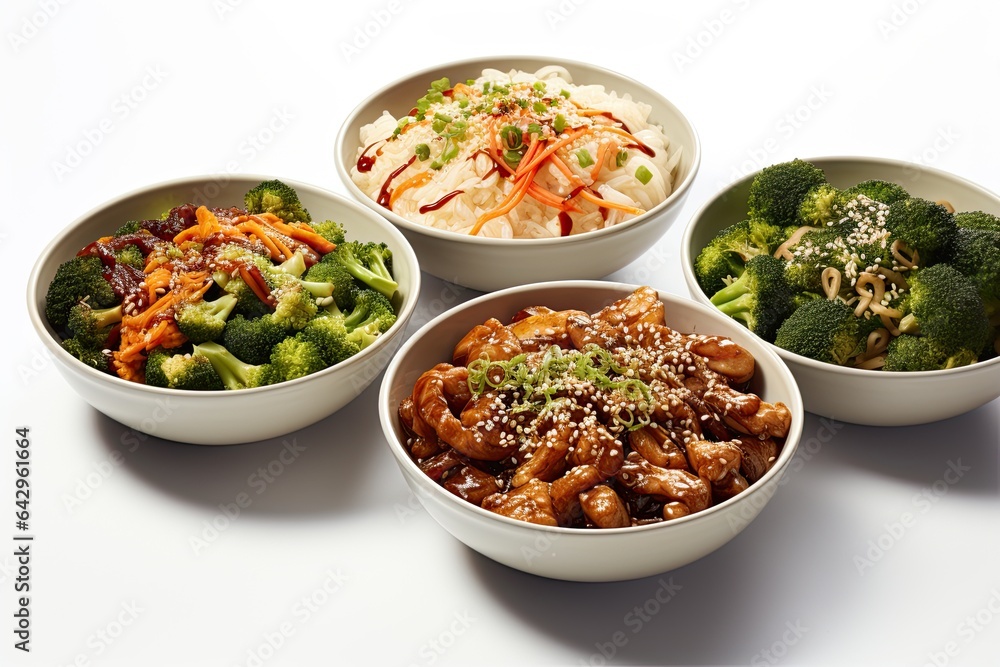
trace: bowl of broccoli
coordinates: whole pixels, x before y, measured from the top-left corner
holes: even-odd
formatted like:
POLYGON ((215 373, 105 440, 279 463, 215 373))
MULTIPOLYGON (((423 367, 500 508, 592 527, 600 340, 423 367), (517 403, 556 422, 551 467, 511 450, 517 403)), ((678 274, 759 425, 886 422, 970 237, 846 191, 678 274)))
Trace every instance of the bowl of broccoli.
POLYGON ((794 372, 808 411, 852 423, 888 426, 928 423, 965 413, 1000 395, 1000 196, 948 172, 901 161, 868 157, 824 157, 773 164, 724 188, 695 214, 685 231, 681 249, 683 273, 692 297, 734 318, 773 347, 794 372))
POLYGON ((419 294, 420 272, 415 254, 399 231, 364 207, 323 189, 300 183, 241 175, 224 183, 213 177, 186 178, 144 187, 93 209, 65 228, 41 253, 28 282, 28 310, 34 328, 69 384, 98 411, 136 430, 170 440, 201 444, 236 444, 280 436, 324 419, 354 399, 377 377, 397 349, 419 294))

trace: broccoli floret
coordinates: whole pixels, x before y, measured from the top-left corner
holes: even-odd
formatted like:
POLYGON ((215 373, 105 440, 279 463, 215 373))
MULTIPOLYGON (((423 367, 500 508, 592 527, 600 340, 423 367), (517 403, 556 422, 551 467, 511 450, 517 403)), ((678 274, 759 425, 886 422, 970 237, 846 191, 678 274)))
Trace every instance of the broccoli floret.
POLYGON ((291 380, 317 372, 327 367, 322 349, 314 342, 297 337, 287 338, 277 344, 272 352, 270 363, 278 377, 282 380, 291 380))
POLYGON ((912 273, 909 279, 911 289, 909 295, 902 300, 901 309, 904 315, 898 327, 904 333, 929 337, 940 345, 944 353, 950 356, 962 350, 970 350, 978 356, 984 349, 990 339, 990 326, 983 301, 972 281, 947 264, 937 264, 912 273))
POLYGON ((329 283, 333 285, 333 297, 340 310, 349 310, 353 308, 355 295, 357 288, 353 276, 348 272, 343 264, 332 254, 328 254, 320 261, 309 268, 304 277, 308 281, 329 283))
POLYGON ((263 302, 244 280, 239 275, 221 280, 216 279, 217 283, 222 286, 225 292, 238 298, 234 312, 249 318, 259 317, 271 312, 271 308, 268 304, 263 302))
POLYGON ((85 364, 91 367, 104 372, 109 372, 109 366, 110 356, 104 353, 102 347, 96 347, 87 345, 75 338, 65 339, 61 344, 62 348, 70 354, 85 364))
POLYGON ((784 230, 759 220, 747 219, 726 228, 719 232, 699 254, 695 261, 695 272, 700 285, 705 293, 710 295, 725 285, 725 279, 731 277, 736 278, 742 274, 746 263, 752 257, 763 254, 772 254, 785 238, 784 230))
POLYGON ((828 183, 822 183, 812 187, 806 194, 799 206, 798 213, 798 220, 801 224, 817 227, 825 225, 829 222, 839 220, 843 215, 843 205, 849 198, 839 189, 828 183))
POLYGON ((792 311, 794 307, 793 299, 794 293, 785 276, 785 262, 769 255, 758 255, 747 262, 743 274, 729 285, 715 293, 711 298, 711 302, 723 313, 743 322, 749 329, 766 340, 773 341, 776 330, 781 323, 792 311))
POLYGON ((320 316, 310 321, 296 336, 302 340, 313 343, 319 348, 323 360, 326 366, 331 366, 356 354, 361 349, 357 343, 349 339, 349 333, 342 319, 335 317, 326 317, 320 316))
POLYGON ((795 224, 797 220, 800 206, 810 189, 827 181, 824 171, 800 159, 795 160, 766 167, 754 178, 750 185, 748 201, 748 210, 750 217, 763 220, 773 225, 782 227, 795 224))
POLYGON ((354 307, 349 313, 345 313, 344 324, 348 331, 374 324, 380 333, 386 332, 395 322, 397 317, 391 303, 382 293, 369 289, 361 289, 356 295, 354 307))
POLYGON ((327 220, 317 223, 310 223, 314 231, 328 241, 338 245, 346 241, 346 233, 342 224, 331 220, 327 220))
POLYGON ((830 265, 830 246, 842 235, 837 227, 824 227, 808 231, 794 244, 789 247, 792 257, 786 264, 786 277, 791 285, 797 289, 813 292, 819 292, 822 288, 821 274, 824 269, 830 265))
POLYGON ((207 358, 221 379, 225 389, 233 390, 266 386, 278 382, 282 379, 277 373, 275 368, 269 363, 257 365, 246 363, 240 360, 222 345, 214 342, 207 342, 193 347, 194 355, 202 355, 207 358))
POLYGON ((175 353, 157 347, 148 354, 145 370, 145 380, 148 385, 175 389, 192 390, 220 390, 225 389, 222 380, 207 357, 199 354, 187 354, 175 353))
POLYGON ((914 336, 903 334, 892 340, 888 347, 883 370, 908 372, 919 371, 940 370, 969 365, 977 361, 977 356, 969 350, 963 349, 951 354, 945 352, 944 348, 935 341, 926 337, 914 336))
POLYGON ((122 225, 114 232, 113 236, 118 237, 124 236, 130 234, 136 233, 143 228, 143 222, 136 220, 131 220, 122 225))
POLYGON ((116 262, 120 264, 125 264, 131 266, 140 271, 144 270, 146 259, 140 248, 134 244, 130 244, 119 250, 114 253, 116 262))
POLYGON ((885 226, 895 239, 903 240, 910 249, 918 252, 920 265, 929 266, 948 254, 951 248, 957 229, 953 215, 943 206, 921 198, 911 198, 895 202, 889 207, 885 220, 885 226))
POLYGON ((391 252, 385 244, 349 241, 338 245, 334 253, 329 253, 327 257, 333 256, 340 261, 351 275, 365 285, 380 292, 390 299, 399 286, 391 274, 391 252))
POLYGON ((875 179, 871 179, 860 183, 846 190, 846 194, 851 197, 861 194, 872 200, 889 205, 910 197, 909 193, 900 185, 887 181, 875 179))
POLYGON ((970 279, 974 284, 983 300, 988 317, 1000 312, 1000 231, 995 232, 987 229, 960 227, 957 232, 948 264, 970 279))
POLYGON ((274 266, 267 257, 254 256, 254 261, 272 292, 281 290, 302 288, 314 297, 318 299, 332 296, 334 289, 331 284, 304 280, 299 277, 305 270, 304 258, 300 263, 294 256, 280 265, 274 266))
POLYGON ((45 302, 45 315, 52 326, 58 330, 66 326, 70 309, 85 298, 93 308, 106 308, 121 302, 103 275, 103 264, 99 257, 93 256, 78 256, 60 265, 48 287, 45 302))
POLYGON ((961 228, 982 229, 989 230, 1000 233, 1000 217, 981 211, 955 213, 953 217, 957 226, 961 228))
POLYGON ((179 305, 175 311, 175 320, 179 329, 192 343, 196 344, 218 339, 222 337, 228 318, 238 303, 238 298, 231 294, 226 294, 213 301, 204 301, 190 302, 179 305))
POLYGON ((121 305, 100 309, 92 309, 88 302, 84 301, 71 308, 67 320, 67 330, 70 336, 61 343, 62 348, 84 363, 99 370, 108 371, 109 357, 104 351, 108 344, 109 337, 115 325, 121 322, 123 314, 121 305))
POLYGON ((273 315, 274 321, 290 330, 301 330, 318 312, 318 307, 315 299, 300 281, 295 281, 271 292, 276 301, 273 315))
POLYGON ((105 347, 109 334, 113 326, 122 321, 123 315, 122 305, 118 305, 102 309, 93 309, 88 302, 81 302, 71 308, 67 320, 67 329, 71 336, 84 346, 101 349, 105 347))
POLYGON ((356 328, 348 334, 348 340, 356 345, 363 350, 376 341, 381 334, 376 323, 374 322, 364 326, 356 328))
POLYGON ((777 346, 794 353, 823 362, 844 365, 862 349, 863 342, 859 330, 859 322, 850 307, 838 300, 819 299, 805 304, 792 313, 778 329, 774 341, 777 346))
POLYGON ((267 314, 260 317, 249 319, 237 314, 233 316, 227 321, 222 338, 222 345, 241 360, 249 364, 260 365, 268 362, 272 351, 275 345, 287 337, 288 331, 285 326, 275 321, 273 314, 267 314))
POLYGON ((309 222, 311 218, 307 210, 303 208, 294 189, 279 180, 269 180, 261 183, 252 189, 245 195, 244 200, 247 211, 253 214, 270 213, 288 222, 295 221, 309 222))

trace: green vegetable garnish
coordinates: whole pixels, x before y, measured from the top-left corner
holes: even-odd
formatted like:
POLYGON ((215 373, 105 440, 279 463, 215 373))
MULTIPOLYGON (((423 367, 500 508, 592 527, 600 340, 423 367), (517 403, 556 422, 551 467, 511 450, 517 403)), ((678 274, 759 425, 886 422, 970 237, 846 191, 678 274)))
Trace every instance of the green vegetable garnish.
POLYGON ((580 167, 585 168, 594 164, 594 160, 589 152, 585 149, 580 149, 576 154, 580 167))
POLYGON ((429 158, 430 150, 429 146, 424 143, 420 143, 415 148, 415 154, 420 161, 423 161, 429 158))
POLYGON ((644 165, 640 165, 635 172, 635 178, 639 181, 644 185, 649 183, 653 176, 651 172, 644 165))

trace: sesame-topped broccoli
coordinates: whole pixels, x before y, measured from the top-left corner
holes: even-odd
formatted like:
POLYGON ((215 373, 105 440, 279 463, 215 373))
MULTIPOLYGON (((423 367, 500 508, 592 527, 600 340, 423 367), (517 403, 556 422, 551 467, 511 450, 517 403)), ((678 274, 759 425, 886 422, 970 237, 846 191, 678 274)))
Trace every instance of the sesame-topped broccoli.
POLYGON ((767 166, 752 180, 747 203, 748 219, 723 229, 702 248, 694 263, 694 274, 703 291, 721 311, 739 319, 764 338, 801 355, 826 362, 868 369, 927 370, 951 368, 1000 355, 1000 217, 983 211, 952 212, 951 204, 914 197, 900 184, 874 178, 854 185, 827 182, 822 171, 802 160, 767 166), (766 299, 759 298, 760 285, 778 285, 777 281, 761 281, 758 275, 747 275, 750 263, 767 264, 772 258, 781 264, 788 293, 776 288, 766 299), (757 221, 758 229, 781 228, 783 237, 775 248, 766 243, 748 241, 747 227, 757 221), (776 308, 781 309, 772 340, 753 315, 771 322, 776 308))

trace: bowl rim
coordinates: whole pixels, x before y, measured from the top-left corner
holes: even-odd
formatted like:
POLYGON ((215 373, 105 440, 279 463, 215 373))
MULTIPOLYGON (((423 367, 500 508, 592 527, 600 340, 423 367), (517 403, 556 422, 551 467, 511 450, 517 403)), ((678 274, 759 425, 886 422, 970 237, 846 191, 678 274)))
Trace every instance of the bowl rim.
MULTIPOLYGON (((957 368, 923 371, 886 371, 878 369, 859 369, 815 360, 783 349, 750 332, 762 343, 768 347, 786 362, 799 365, 813 370, 840 373, 847 377, 866 378, 904 378, 916 380, 954 375, 987 372, 994 366, 1000 365, 1000 356, 957 368)), ((681 238, 681 262, 683 275, 693 298, 703 305, 708 298, 698 284, 693 270, 694 260, 691 249, 694 232, 698 222, 703 219, 708 209, 736 189, 752 180, 762 169, 758 169, 720 188, 699 207, 686 224, 681 238)), ((965 186, 997 201, 997 205, 1000 210, 1000 195, 972 181, 951 172, 905 160, 873 156, 851 155, 832 155, 800 158, 823 168, 823 163, 857 163, 926 172, 943 179, 965 186)))
MULTIPOLYGON (((570 59, 532 55, 511 55, 507 54, 455 60, 428 67, 398 78, 384 85, 364 98, 350 113, 341 124, 335 140, 334 159, 338 176, 351 195, 364 205, 402 229, 442 240, 461 241, 475 244, 503 246, 540 246, 581 243, 641 224, 657 217, 667 209, 685 198, 700 168, 702 150, 699 135, 688 117, 678 106, 651 87, 628 76, 601 66, 570 59), (577 67, 595 70, 601 75, 615 77, 641 89, 652 98, 675 113, 692 139, 693 148, 690 169, 680 183, 676 184, 667 198, 639 216, 610 227, 564 237, 517 239, 508 239, 467 235, 418 224, 380 206, 361 191, 350 176, 349 167, 341 160, 348 143, 347 130, 372 102, 395 88, 412 80, 426 77, 431 73, 447 68, 476 65, 484 67, 499 62, 514 60, 538 62, 540 67, 547 65, 563 66, 572 73, 572 68, 577 67)), ((352 145, 358 142, 351 138, 352 145)))
MULTIPOLYGON (((405 263, 411 267, 413 276, 411 289, 402 303, 395 323, 371 345, 350 358, 312 374, 267 386, 228 391, 200 391, 157 387, 128 381, 110 373, 103 372, 86 365, 63 349, 42 313, 35 306, 47 287, 39 284, 42 271, 53 259, 56 248, 66 234, 82 226, 106 209, 154 190, 191 186, 218 181, 218 175, 203 174, 175 178, 137 187, 94 206, 55 233, 36 258, 28 279, 26 293, 29 318, 36 333, 51 354, 66 367, 94 381, 108 384, 109 388, 145 392, 153 396, 206 398, 213 397, 230 397, 282 391, 315 379, 359 365, 378 353, 387 341, 393 340, 405 327, 416 306, 420 291, 421 273, 418 260, 410 244, 394 226, 354 200, 319 186, 293 179, 280 179, 298 192, 308 191, 314 195, 334 200, 383 229, 405 252, 405 263)), ((231 174, 226 184, 243 181, 258 183, 276 177, 260 174, 231 174)))
MULTIPOLYGON (((793 393, 786 404, 793 415, 792 427, 773 466, 756 482, 739 494, 706 509, 677 519, 645 525, 595 530, 534 524, 494 513, 461 499, 429 479, 408 454, 394 432, 391 420, 396 419, 397 407, 389 403, 390 389, 404 359, 421 338, 442 322, 480 304, 512 294, 565 288, 578 289, 611 289, 627 295, 640 285, 598 280, 560 280, 526 284, 488 293, 468 301, 442 313, 423 325, 405 341, 385 370, 378 397, 378 413, 384 436, 397 463, 423 482, 415 493, 419 498, 430 494, 447 505, 464 509, 485 520, 521 530, 532 530, 585 537, 604 535, 634 535, 705 520, 761 493, 769 493, 764 505, 776 491, 775 485, 796 454, 802 435, 806 415, 801 394, 794 376, 781 358, 762 344, 760 350, 776 368, 793 393)), ((719 325, 718 335, 724 335, 723 330, 734 325, 716 310, 688 298, 657 289, 660 299, 666 305, 677 304, 694 309, 719 325)))

